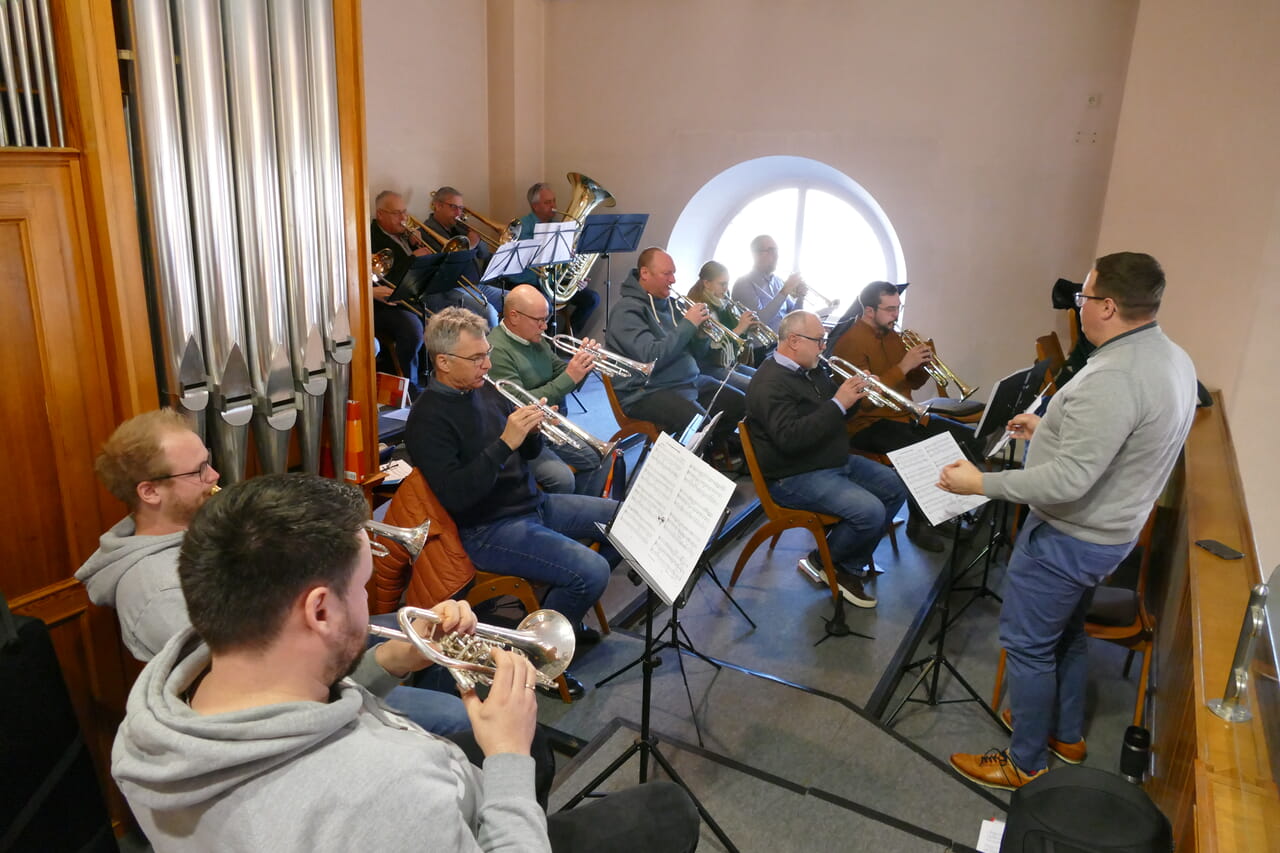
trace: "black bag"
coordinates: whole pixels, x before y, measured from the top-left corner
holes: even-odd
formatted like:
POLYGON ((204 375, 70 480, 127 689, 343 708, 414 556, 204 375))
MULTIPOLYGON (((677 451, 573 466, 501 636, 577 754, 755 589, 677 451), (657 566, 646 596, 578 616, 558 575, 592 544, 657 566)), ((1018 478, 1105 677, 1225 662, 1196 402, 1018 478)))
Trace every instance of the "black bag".
POLYGON ((55 851, 118 852, 104 800, 87 746, 84 742, 46 625, 38 619, 13 615, 0 594, 0 697, 0 786, 0 851, 55 851))

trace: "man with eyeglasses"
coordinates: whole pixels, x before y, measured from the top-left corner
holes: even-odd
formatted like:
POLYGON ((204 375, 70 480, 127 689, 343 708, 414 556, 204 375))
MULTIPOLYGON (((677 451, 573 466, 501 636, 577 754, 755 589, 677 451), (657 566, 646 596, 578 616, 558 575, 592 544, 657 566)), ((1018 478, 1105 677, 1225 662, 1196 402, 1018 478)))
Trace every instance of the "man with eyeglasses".
MULTIPOLYGON (((115 609, 126 647, 137 660, 147 662, 160 653, 167 641, 191 627, 186 600, 179 580, 178 557, 189 526, 216 486, 219 475, 210 463, 210 452, 182 415, 169 408, 136 415, 119 426, 103 446, 94 468, 103 485, 129 508, 129 514, 100 537, 100 546, 74 575, 85 585, 91 602, 115 609)), ((430 663, 408 642, 387 641, 362 658, 352 678, 386 698, 387 703, 427 730, 448 736, 471 727, 465 710, 458 698, 440 691, 394 686, 411 673, 425 668, 430 663)), ((475 622, 466 604, 450 603, 446 616, 452 625, 475 622)))
MULTIPOLYGON (((520 219, 521 225, 520 239, 528 239, 534 237, 534 228, 537 224, 561 221, 561 214, 556 208, 557 201, 554 189, 548 183, 538 182, 531 186, 527 192, 526 197, 531 211, 520 219)), ((582 287, 567 301, 566 306, 569 311, 569 324, 571 333, 576 337, 580 337, 584 334, 591 317, 599 305, 600 296, 588 287, 582 287)))
MULTIPOLYGON (((808 311, 793 311, 780 321, 777 350, 758 367, 746 393, 746 421, 758 462, 772 497, 782 506, 836 515, 842 520, 828 532, 827 542, 845 599, 857 607, 873 608, 878 600, 865 589, 861 576, 886 528, 907 497, 906 488, 894 470, 866 458, 849 454, 845 424, 866 394, 865 381, 850 378, 837 386, 818 362, 826 341, 820 317, 808 311)), ((816 549, 801 560, 798 569, 812 577, 821 577, 825 572, 816 549)))
MULTIPOLYGON (((495 380, 509 380, 552 406, 562 406, 568 394, 580 388, 594 366, 595 360, 589 351, 596 343, 588 338, 583 340, 583 347, 568 361, 560 357, 555 350, 543 337, 548 325, 549 311, 546 299, 538 289, 530 285, 519 285, 511 290, 505 300, 503 321, 489 332, 488 340, 492 348, 490 377, 495 380)), ((607 467, 593 450, 566 444, 555 444, 544 440, 542 452, 531 463, 535 479, 545 492, 555 493, 601 494, 607 467)))
MULTIPOLYGON (((908 349, 895 329, 901 307, 901 299, 897 286, 883 281, 868 284, 859 295, 861 314, 835 344, 832 354, 875 376, 887 386, 908 398, 930 379, 924 367, 934 356, 926 343, 908 349)), ((865 403, 848 422, 850 444, 854 449, 875 454, 885 454, 944 432, 951 432, 962 445, 973 438, 972 426, 932 414, 925 425, 913 422, 909 413, 865 403)), ((946 547, 943 539, 933 531, 923 513, 912 503, 909 508, 907 535, 914 544, 926 551, 941 552, 946 547)))
POLYGON ((750 246, 754 262, 752 271, 736 280, 732 290, 732 298, 746 306, 756 314, 760 322, 776 330, 781 317, 803 306, 807 288, 799 273, 792 273, 785 282, 775 274, 778 261, 778 245, 770 235, 759 235, 752 240, 750 246))
MULTIPOLYGON (((616 501, 578 494, 544 494, 535 484, 530 464, 541 453, 543 441, 537 429, 545 417, 539 405, 515 407, 484 380, 491 366, 491 352, 483 322, 475 314, 453 307, 435 314, 427 324, 426 343, 433 373, 425 390, 415 403, 406 422, 405 439, 410 458, 455 523, 467 555, 480 570, 526 578, 549 587, 542 604, 561 613, 578 627, 579 645, 597 641, 600 634, 582 625, 582 619, 608 585, 610 571, 622 559, 595 524, 609 522, 617 507, 616 501), (600 553, 592 550, 578 540, 601 543, 600 553)), ((585 692, 580 682, 565 673, 572 695, 585 692)))
POLYGON ((464 268, 464 274, 473 286, 454 289, 443 296, 428 298, 428 307, 435 312, 453 304, 474 311, 485 317, 490 328, 497 325, 505 295, 503 289, 480 283, 481 274, 492 255, 488 246, 480 239, 480 235, 462 220, 465 208, 463 193, 451 186, 443 186, 432 193, 431 214, 423 224, 428 232, 424 235, 428 246, 438 252, 444 247, 434 234, 447 240, 464 236, 476 254, 474 260, 464 268), (476 300, 477 291, 483 295, 488 305, 479 305, 476 300))
POLYGON ((1087 676, 1086 618, 1096 586, 1108 577, 1130 551, 1174 465, 1192 424, 1197 397, 1196 369, 1188 355, 1165 335, 1156 322, 1166 280, 1159 263, 1148 254, 1124 252, 1098 258, 1078 297, 1082 332, 1096 348, 1073 380, 1054 395, 1043 417, 1021 413, 1007 424, 1015 437, 1031 440, 1022 469, 984 473, 965 461, 943 468, 939 488, 958 494, 977 494, 1030 506, 1008 564, 1000 618, 1000 644, 1006 649, 1010 707, 1001 718, 1013 734, 1008 748, 951 756, 951 764, 964 777, 988 787, 1014 790, 1047 770, 1049 752, 1071 764, 1085 759, 1084 717, 1087 676))

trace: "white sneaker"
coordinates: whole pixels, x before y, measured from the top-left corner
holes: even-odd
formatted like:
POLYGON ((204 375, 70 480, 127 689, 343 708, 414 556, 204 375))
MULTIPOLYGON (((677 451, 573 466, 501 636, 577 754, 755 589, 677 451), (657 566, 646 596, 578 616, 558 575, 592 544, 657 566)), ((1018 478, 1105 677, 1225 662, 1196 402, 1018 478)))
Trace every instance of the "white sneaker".
POLYGON ((846 602, 860 608, 874 608, 878 600, 870 593, 865 590, 859 580, 855 578, 850 578, 837 585, 846 602))

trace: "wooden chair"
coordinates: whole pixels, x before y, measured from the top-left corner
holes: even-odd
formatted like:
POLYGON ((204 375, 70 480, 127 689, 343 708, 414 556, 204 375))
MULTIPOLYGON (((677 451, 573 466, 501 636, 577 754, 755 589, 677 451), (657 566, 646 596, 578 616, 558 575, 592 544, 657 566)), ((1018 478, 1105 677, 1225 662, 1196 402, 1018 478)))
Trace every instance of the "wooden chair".
POLYGON ((738 426, 738 433, 745 458, 757 496, 768 521, 753 534, 740 554, 729 583, 730 588, 734 587, 748 559, 765 539, 771 538, 769 549, 774 549, 782 532, 791 528, 802 527, 812 534, 821 558, 833 599, 837 600, 840 594, 826 537, 827 528, 840 522, 839 516, 783 507, 776 503, 769 494, 766 481, 760 470, 758 462, 746 423, 742 421, 738 426))
POLYGON ((1049 358, 1050 362, 1046 376, 1045 386, 1040 390, 1053 394, 1057 389, 1054 380, 1065 362, 1065 356, 1056 332, 1053 331, 1036 339, 1036 362, 1049 358))
MULTIPOLYGON (((1151 542, 1156 510, 1154 506, 1127 561, 1135 558, 1139 565, 1135 586, 1131 588, 1107 585, 1098 586, 1086 618, 1085 632, 1089 637, 1115 643, 1129 650, 1122 673, 1123 678, 1128 678, 1133 658, 1136 653, 1144 655, 1134 710, 1133 725, 1141 725, 1148 686, 1156 619, 1146 608, 1145 593, 1151 558, 1151 542)), ((1007 652, 1001 649, 991 706, 998 709, 1002 691, 1007 652)))
POLYGON ((660 430, 657 425, 652 422, 632 418, 624 412, 618 399, 610 377, 606 376, 601 376, 602 381, 614 416, 619 426, 618 431, 613 434, 611 441, 617 442, 632 435, 644 435, 647 444, 657 441, 660 430))

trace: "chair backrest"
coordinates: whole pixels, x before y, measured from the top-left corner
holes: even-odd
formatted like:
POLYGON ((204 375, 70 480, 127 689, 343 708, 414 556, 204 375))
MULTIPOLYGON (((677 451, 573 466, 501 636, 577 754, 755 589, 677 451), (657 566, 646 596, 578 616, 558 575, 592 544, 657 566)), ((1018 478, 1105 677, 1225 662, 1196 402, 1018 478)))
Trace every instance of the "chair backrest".
POLYGON ((1051 332, 1036 339, 1036 362, 1049 358, 1050 362, 1046 376, 1045 388, 1051 391, 1056 391, 1053 380, 1061 369, 1065 361, 1065 356, 1056 332, 1051 332))
POLYGON ((619 426, 619 430, 612 436, 612 441, 618 441, 632 434, 643 434, 649 442, 657 441, 659 433, 657 426, 651 422, 632 418, 623 411, 610 377, 602 375, 601 378, 615 419, 619 426))
POLYGON ((760 469, 758 461, 746 422, 744 419, 738 423, 738 435, 751 479, 762 508, 768 518, 773 519, 781 515, 781 509, 774 501, 769 493, 766 480, 760 469))
POLYGON ((410 565, 408 552, 399 543, 384 539, 380 540, 388 549, 388 556, 374 558, 374 572, 370 582, 371 612, 382 613, 398 609, 402 594, 406 604, 427 608, 453 596, 475 577, 476 569, 462 545, 456 524, 435 495, 421 472, 415 469, 401 484, 384 518, 385 523, 403 527, 415 527, 429 517, 431 525, 427 542, 416 561, 410 565))

